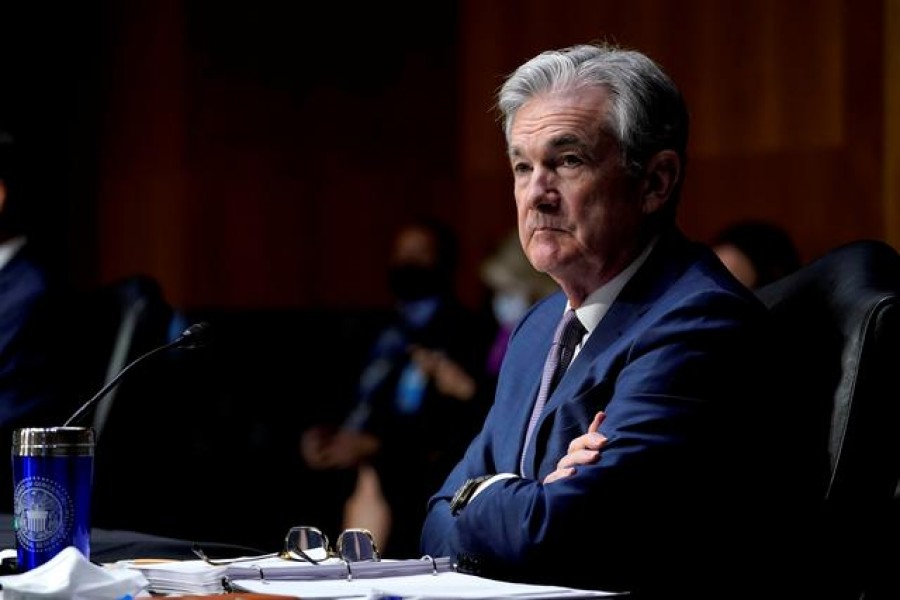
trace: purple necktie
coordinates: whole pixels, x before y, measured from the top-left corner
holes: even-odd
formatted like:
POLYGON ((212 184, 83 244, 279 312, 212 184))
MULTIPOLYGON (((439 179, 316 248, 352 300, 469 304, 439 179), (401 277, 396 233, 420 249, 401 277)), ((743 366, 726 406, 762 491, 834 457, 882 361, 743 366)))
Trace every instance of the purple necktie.
POLYGON ((568 309, 558 325, 544 367, 540 386, 526 434, 520 461, 520 472, 524 473, 524 463, 526 451, 535 426, 540 416, 547 400, 571 362, 576 347, 587 331, 577 317, 574 309, 568 309))

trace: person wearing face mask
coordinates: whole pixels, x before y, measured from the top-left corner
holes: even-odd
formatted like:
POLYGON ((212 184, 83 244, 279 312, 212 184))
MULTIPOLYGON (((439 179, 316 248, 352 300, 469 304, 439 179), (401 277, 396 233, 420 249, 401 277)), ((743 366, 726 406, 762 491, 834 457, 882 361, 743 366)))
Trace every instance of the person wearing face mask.
POLYGON ((496 323, 496 332, 487 357, 486 374, 495 379, 499 376, 500 365, 512 332, 519 321, 533 304, 557 290, 558 286, 549 276, 534 269, 523 252, 517 231, 513 231, 504 238, 493 253, 483 263, 481 269, 481 278, 490 291, 491 314, 496 323))
POLYGON ((302 434, 301 454, 311 469, 356 469, 356 488, 345 504, 343 527, 364 527, 371 530, 384 556, 403 558, 418 556, 419 535, 429 494, 461 456, 466 439, 476 430, 487 411, 482 399, 492 397, 492 392, 481 393, 483 367, 491 334, 481 318, 457 299, 454 289, 457 260, 457 241, 451 229, 434 219, 418 219, 399 228, 394 238, 386 279, 394 299, 393 316, 376 337, 359 375, 355 407, 338 427, 314 426, 302 434))

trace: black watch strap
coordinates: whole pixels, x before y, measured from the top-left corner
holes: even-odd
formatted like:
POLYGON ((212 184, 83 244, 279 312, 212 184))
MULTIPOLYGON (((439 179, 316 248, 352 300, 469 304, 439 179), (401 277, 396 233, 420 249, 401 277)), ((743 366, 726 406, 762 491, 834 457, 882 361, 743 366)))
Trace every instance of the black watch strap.
POLYGON ((455 516, 465 507, 480 484, 492 477, 491 474, 468 479, 459 487, 450 503, 450 508, 451 514, 455 516))

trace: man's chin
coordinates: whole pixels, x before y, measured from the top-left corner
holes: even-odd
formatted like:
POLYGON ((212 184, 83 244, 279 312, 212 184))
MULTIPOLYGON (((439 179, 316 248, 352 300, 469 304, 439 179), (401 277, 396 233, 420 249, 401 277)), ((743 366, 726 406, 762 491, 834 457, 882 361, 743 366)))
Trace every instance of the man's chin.
POLYGON ((555 267, 559 266, 559 248, 555 243, 552 247, 543 245, 539 246, 533 246, 527 254, 528 260, 537 271, 544 273, 551 273, 555 267))

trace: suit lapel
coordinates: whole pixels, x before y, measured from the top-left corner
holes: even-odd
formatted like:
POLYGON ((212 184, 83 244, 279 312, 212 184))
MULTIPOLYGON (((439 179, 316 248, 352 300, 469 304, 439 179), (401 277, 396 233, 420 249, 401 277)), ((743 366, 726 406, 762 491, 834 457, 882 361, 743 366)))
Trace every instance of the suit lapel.
MULTIPOLYGON (((500 387, 510 401, 504 405, 512 407, 512 411, 506 416, 508 420, 508 433, 504 451, 499 456, 510 457, 510 464, 505 467, 511 472, 518 472, 518 459, 522 453, 525 434, 531 414, 539 389, 542 367, 549 351, 555 329, 566 305, 566 299, 562 292, 558 292, 537 305, 523 320, 518 329, 512 333, 515 343, 511 345, 503 363, 505 371, 500 374, 504 384, 500 387)), ((532 458, 534 451, 533 442, 528 450, 532 458)), ((526 465, 531 460, 527 454, 526 465)))
MULTIPOLYGON (((536 477, 535 468, 544 457, 537 453, 537 446, 546 447, 540 442, 547 437, 543 430, 549 418, 558 407, 578 394, 580 385, 586 381, 591 370, 597 370, 602 354, 610 350, 621 336, 657 302, 664 293, 683 272, 687 262, 689 242, 678 232, 661 239, 646 262, 620 293, 572 363, 549 398, 536 427, 525 456, 525 477, 536 477)), ((522 438, 531 412, 527 411, 521 424, 522 438)), ((529 411, 537 392, 538 385, 534 384, 528 407, 529 411)), ((542 334, 552 338, 554 324, 542 334)), ((549 344, 544 344, 544 357, 549 349, 549 344)))

